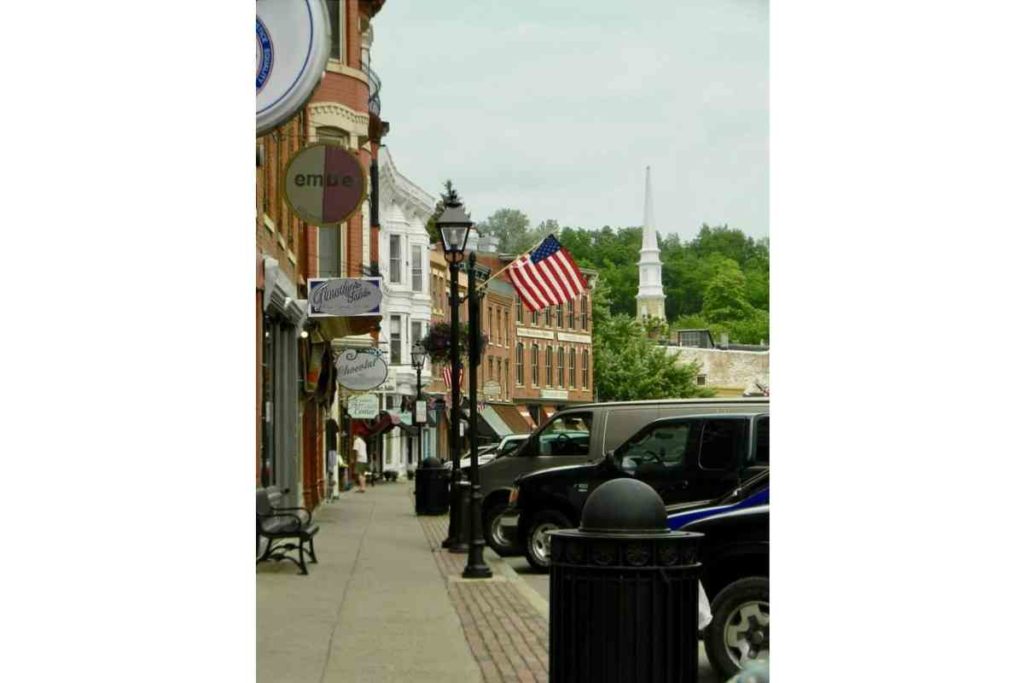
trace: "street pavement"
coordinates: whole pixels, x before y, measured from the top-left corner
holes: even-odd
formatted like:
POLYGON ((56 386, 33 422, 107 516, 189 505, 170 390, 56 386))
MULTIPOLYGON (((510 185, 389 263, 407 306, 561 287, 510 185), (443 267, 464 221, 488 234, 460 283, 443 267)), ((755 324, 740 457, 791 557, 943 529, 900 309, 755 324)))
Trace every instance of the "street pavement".
MULTIPOLYGON (((460 577, 467 555, 450 553, 439 546, 447 531, 448 516, 418 517, 414 514, 410 482, 380 484, 361 494, 346 492, 339 501, 322 505, 313 515, 321 530, 314 540, 319 564, 309 564, 309 576, 301 576, 292 562, 257 564, 257 680, 266 683, 337 683, 353 681, 449 681, 495 683, 510 681, 548 681, 548 576, 533 571, 524 558, 499 558, 487 548, 485 558, 495 575, 492 579, 465 580, 460 577)), ((699 683, 716 683, 701 647, 699 683)))

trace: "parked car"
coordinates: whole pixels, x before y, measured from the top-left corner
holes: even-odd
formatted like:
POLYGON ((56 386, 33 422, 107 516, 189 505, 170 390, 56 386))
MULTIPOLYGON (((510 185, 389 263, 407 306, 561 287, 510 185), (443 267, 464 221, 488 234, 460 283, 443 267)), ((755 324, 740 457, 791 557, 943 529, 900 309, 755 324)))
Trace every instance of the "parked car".
POLYGON ((515 528, 502 520, 515 479, 522 475, 553 467, 597 462, 642 427, 660 418, 702 414, 758 414, 768 412, 768 398, 692 399, 602 403, 576 406, 557 412, 536 430, 514 451, 480 468, 485 538, 489 546, 500 555, 522 554, 523 549, 517 540, 515 528))
POLYGON ((755 660, 767 660, 769 655, 769 506, 765 504, 731 511, 690 522, 681 528, 685 531, 695 531, 704 534, 701 545, 701 581, 711 603, 712 620, 702 634, 709 661, 724 681, 755 660))
MULTIPOLYGON (((498 443, 478 447, 478 460, 480 465, 486 464, 496 458, 510 453, 517 449, 519 445, 529 438, 530 434, 514 434, 503 437, 498 443)), ((469 454, 464 454, 460 463, 461 468, 469 468, 471 461, 469 454)), ((447 470, 452 469, 451 461, 447 461, 443 464, 447 470)))
POLYGON ((689 517, 687 510, 706 505, 721 497, 748 490, 746 484, 763 481, 766 489, 769 461, 767 405, 758 411, 666 418, 651 422, 598 463, 554 468, 521 476, 516 481, 506 518, 516 517, 516 535, 530 564, 543 571, 549 564, 549 531, 578 527, 584 505, 591 492, 607 480, 625 477, 636 478, 650 485, 659 493, 678 527, 689 517))

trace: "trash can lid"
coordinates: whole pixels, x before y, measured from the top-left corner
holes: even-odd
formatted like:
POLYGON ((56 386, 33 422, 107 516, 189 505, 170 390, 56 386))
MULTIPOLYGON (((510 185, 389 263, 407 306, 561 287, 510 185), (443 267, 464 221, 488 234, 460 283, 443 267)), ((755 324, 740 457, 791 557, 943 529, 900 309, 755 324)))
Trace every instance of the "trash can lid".
POLYGON ((659 494, 648 484, 634 479, 620 478, 606 482, 597 487, 589 497, 582 510, 581 531, 647 533, 669 533, 666 508, 659 494))
POLYGON ((421 461, 420 468, 426 468, 431 469, 442 468, 443 466, 440 460, 434 457, 429 457, 421 461))

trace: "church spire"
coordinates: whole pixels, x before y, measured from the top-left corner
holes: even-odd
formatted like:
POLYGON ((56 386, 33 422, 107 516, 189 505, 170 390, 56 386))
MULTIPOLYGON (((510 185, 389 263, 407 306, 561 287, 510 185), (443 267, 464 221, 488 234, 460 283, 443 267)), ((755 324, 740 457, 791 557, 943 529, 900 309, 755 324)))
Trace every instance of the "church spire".
POLYGON ((639 320, 645 317, 665 319, 664 293, 662 286, 660 251, 657 244, 657 237, 654 223, 653 202, 650 167, 646 167, 643 234, 639 265, 639 287, 637 297, 637 316, 639 320))

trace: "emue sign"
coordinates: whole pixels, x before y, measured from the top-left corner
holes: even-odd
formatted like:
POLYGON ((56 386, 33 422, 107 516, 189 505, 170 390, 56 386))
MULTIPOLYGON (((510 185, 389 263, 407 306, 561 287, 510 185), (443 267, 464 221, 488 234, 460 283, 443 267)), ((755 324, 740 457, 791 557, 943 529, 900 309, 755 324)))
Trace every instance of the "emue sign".
POLYGON ((336 367, 338 371, 338 383, 344 388, 355 391, 366 391, 378 387, 386 380, 388 373, 388 365, 376 351, 349 349, 341 352, 336 362, 336 367))
POLYGON ((366 197, 367 184, 363 170, 358 158, 347 149, 339 145, 319 143, 305 148, 292 157, 285 172, 285 198, 292 210, 304 221, 319 226, 337 224, 347 220, 362 204, 366 197))
POLYGON ((379 315, 382 296, 380 278, 333 278, 327 279, 309 278, 308 311, 309 317, 353 316, 368 316, 379 315))

